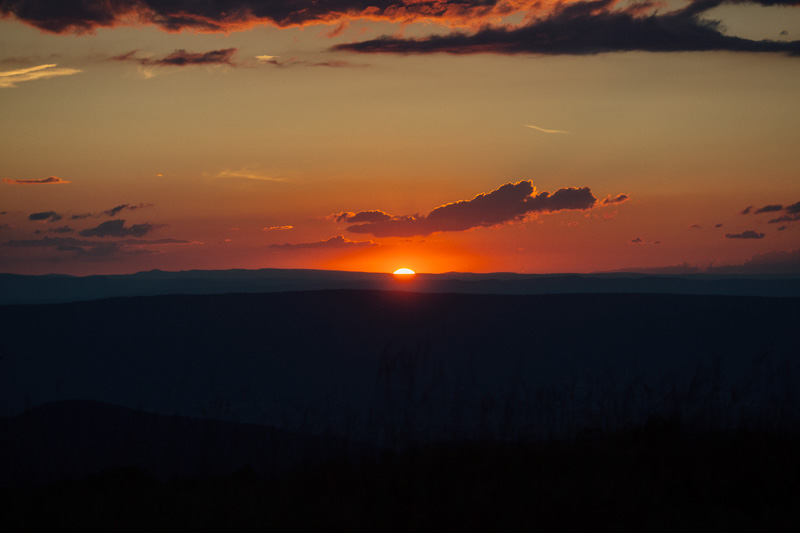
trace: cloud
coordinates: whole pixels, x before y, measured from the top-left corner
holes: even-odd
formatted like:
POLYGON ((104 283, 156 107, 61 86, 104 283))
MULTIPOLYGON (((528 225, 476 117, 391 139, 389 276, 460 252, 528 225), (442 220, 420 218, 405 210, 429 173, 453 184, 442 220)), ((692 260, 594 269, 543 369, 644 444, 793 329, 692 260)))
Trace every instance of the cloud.
MULTIPOLYGON (((471 35, 461 32, 410 39, 386 36, 370 40, 333 46, 331 50, 368 53, 417 54, 439 53, 460 54, 488 53, 505 54, 590 55, 602 53, 634 51, 661 52, 714 51, 787 53, 793 55, 800 55, 800 41, 758 41, 725 35, 721 23, 701 17, 704 13, 722 4, 720 0, 698 0, 681 9, 665 13, 657 11, 661 4, 635 4, 615 10, 617 0, 596 0, 570 3, 559 3, 548 15, 532 18, 530 22, 521 26, 485 26, 471 35)), ((779 1, 775 3, 796 4, 796 0, 785 2, 779 1)))
MULTIPOLYGON (((38 66, 8 71, 0 71, 0 88, 12 88, 16 87, 18 83, 40 79, 45 79, 54 77, 71 75, 82 72, 81 70, 66 68, 56 68, 57 64, 47 64, 38 66)), ((0 3, 0 14, 4 13, 5 9, 2 3, 0 3)))
POLYGON ((774 204, 772 205, 767 205, 761 208, 758 209, 753 213, 756 214, 768 212, 772 212, 781 211, 783 208, 783 206, 778 204, 774 204))
POLYGON ((72 182, 65 180, 55 176, 50 176, 39 180, 33 179, 15 179, 3 178, 2 181, 4 183, 14 185, 26 185, 49 184, 68 184, 72 182))
POLYGON ((226 32, 244 30, 263 24, 284 27, 323 23, 333 24, 356 19, 382 20, 406 23, 418 21, 437 21, 451 25, 477 25, 489 20, 523 11, 536 4, 533 0, 514 0, 507 2, 483 0, 317 0, 313 2, 244 0, 220 0, 201 2, 190 0, 90 0, 55 2, 51 0, 0 0, 0 15, 12 16, 28 24, 52 33, 74 32, 79 33, 91 32, 97 28, 131 24, 154 24, 167 31, 181 31, 226 32))
POLYGON ((74 231, 74 229, 66 225, 56 228, 50 228, 48 229, 48 233, 56 233, 61 234, 70 233, 74 231))
POLYGON ((645 241, 639 237, 638 237, 636 238, 635 238, 630 241, 629 240, 629 244, 643 244, 647 241, 645 241))
POLYGON ((553 134, 565 134, 569 133, 568 131, 552 129, 545 129, 537 126, 531 125, 525 125, 526 128, 530 128, 544 133, 553 134))
POLYGON ((289 225, 283 225, 285 226, 280 226, 264 227, 262 231, 275 231, 288 230, 293 229, 293 226, 289 225))
POLYGON ((224 170, 215 175, 216 178, 229 179, 251 180, 256 181, 268 181, 277 182, 286 181, 282 178, 278 178, 261 174, 247 170, 224 170))
POLYGON ((215 50, 200 53, 183 50, 177 50, 166 56, 160 59, 154 59, 146 57, 137 57, 138 49, 110 58, 116 61, 131 61, 136 62, 144 66, 178 66, 180 67, 194 65, 234 65, 232 60, 234 55, 239 51, 235 48, 228 48, 226 49, 215 50))
POLYGON ((370 210, 366 211, 362 211, 357 213, 349 212, 343 212, 335 216, 337 222, 346 222, 350 223, 363 222, 372 223, 390 220, 392 216, 379 210, 370 210))
POLYGON ((742 211, 741 214, 749 214, 752 212, 755 214, 766 213, 774 213, 783 211, 784 214, 776 218, 770 219, 768 223, 772 224, 788 222, 792 222, 800 220, 800 201, 784 207, 782 204, 774 204, 766 205, 758 209, 753 212, 752 210, 754 206, 749 206, 742 211))
POLYGON ((145 208, 154 207, 154 204, 150 203, 142 203, 136 204, 124 203, 99 213, 84 213, 71 215, 70 220, 81 220, 83 219, 100 217, 104 216, 113 217, 123 210, 135 210, 145 208))
POLYGON ((777 218, 769 220, 768 223, 773 224, 775 223, 792 222, 800 220, 800 202, 796 203, 788 206, 786 206, 783 210, 785 214, 777 218))
POLYGON ((291 58, 287 60, 280 60, 276 58, 280 56, 256 56, 260 63, 282 68, 303 66, 308 67, 329 67, 333 68, 346 67, 367 67, 371 65, 360 63, 354 63, 342 60, 315 61, 301 60, 295 58, 291 58))
POLYGON ((61 220, 63 216, 53 211, 47 211, 45 212, 39 212, 30 214, 28 218, 32 221, 44 221, 53 222, 61 220))
POLYGON ((761 239, 765 237, 765 233, 759 233, 752 230, 748 230, 738 234, 733 234, 729 233, 725 235, 725 238, 730 239, 761 239))
POLYGON ((116 216, 116 214, 123 210, 135 210, 154 206, 154 204, 149 204, 141 203, 137 205, 127 204, 121 204, 105 211, 102 213, 110 217, 116 216))
POLYGON ((303 243, 287 243, 279 245, 275 244, 270 245, 270 248, 281 250, 303 250, 314 249, 318 250, 329 249, 343 249, 362 248, 378 246, 378 244, 371 241, 354 241, 347 239, 342 236, 336 236, 325 240, 315 242, 303 243))
POLYGON ((125 237, 130 236, 137 237, 141 237, 154 230, 156 226, 148 223, 134 225, 129 227, 125 227, 125 220, 119 219, 107 221, 95 227, 81 231, 80 235, 86 237, 125 237))
POLYGON ((508 183, 489 193, 477 195, 474 199, 455 202, 438 207, 426 215, 414 215, 396 216, 386 219, 349 226, 347 230, 354 233, 365 233, 380 237, 400 237, 425 236, 435 232, 454 231, 463 231, 478 227, 494 226, 521 220, 530 214, 547 213, 564 210, 584 210, 592 208, 597 202, 588 187, 580 188, 562 188, 553 193, 537 191, 531 181, 521 181, 517 183, 508 183))
POLYGON ((622 203, 629 200, 629 196, 625 194, 620 194, 613 198, 609 195, 603 200, 602 205, 606 205, 622 203))

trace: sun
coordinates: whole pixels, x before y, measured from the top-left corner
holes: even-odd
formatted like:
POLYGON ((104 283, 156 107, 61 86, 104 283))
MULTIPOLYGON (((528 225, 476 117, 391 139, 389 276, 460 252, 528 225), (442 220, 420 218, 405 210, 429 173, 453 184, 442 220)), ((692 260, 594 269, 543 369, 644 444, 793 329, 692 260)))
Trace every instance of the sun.
POLYGON ((393 272, 394 275, 400 277, 410 277, 416 275, 415 271, 412 270, 408 268, 399 268, 393 272))

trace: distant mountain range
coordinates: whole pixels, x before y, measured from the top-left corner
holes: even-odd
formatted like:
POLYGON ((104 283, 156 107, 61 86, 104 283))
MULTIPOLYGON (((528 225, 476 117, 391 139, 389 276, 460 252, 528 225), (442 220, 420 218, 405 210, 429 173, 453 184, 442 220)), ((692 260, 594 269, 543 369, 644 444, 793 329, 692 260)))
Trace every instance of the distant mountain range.
POLYGON ((397 280, 391 274, 337 271, 274 269, 246 270, 235 269, 222 271, 195 270, 174 272, 156 270, 127 275, 104 275, 80 277, 63 275, 30 276, 0 273, 0 305, 84 301, 104 298, 182 294, 262 293, 338 289, 391 290, 439 293, 496 294, 561 294, 626 293, 800 297, 800 275, 735 275, 713 274, 656 275, 630 273, 537 275, 506 273, 473 274, 469 273, 419 274, 410 280, 397 280))

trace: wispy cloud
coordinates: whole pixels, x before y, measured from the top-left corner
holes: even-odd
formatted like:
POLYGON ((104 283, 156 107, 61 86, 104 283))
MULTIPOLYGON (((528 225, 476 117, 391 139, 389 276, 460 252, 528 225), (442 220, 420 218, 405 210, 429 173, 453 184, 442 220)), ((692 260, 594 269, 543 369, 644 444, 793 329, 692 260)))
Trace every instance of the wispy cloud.
POLYGON ((342 60, 315 61, 303 60, 293 57, 285 60, 277 59, 280 56, 264 56, 256 56, 260 63, 281 68, 296 67, 328 67, 332 68, 353 67, 367 67, 371 65, 364 63, 354 63, 342 60))
POLYGON ((293 229, 293 226, 289 225, 285 225, 283 226, 278 226, 264 227, 262 231, 278 231, 289 230, 293 229))
POLYGON ((35 80, 75 74, 82 72, 81 70, 68 68, 56 68, 57 64, 46 64, 27 68, 8 71, 0 71, 0 88, 12 88, 23 82, 35 80))
POLYGON ((110 58, 115 61, 130 61, 135 62, 143 66, 153 67, 158 66, 172 66, 181 67, 195 65, 225 65, 234 66, 233 57, 239 50, 235 48, 228 48, 226 49, 214 50, 206 52, 191 52, 181 49, 173 52, 162 58, 140 57, 138 49, 110 58))
POLYGON ((373 247, 379 244, 372 241, 355 241, 347 239, 342 236, 336 236, 325 240, 313 242, 294 243, 276 244, 270 245, 270 248, 284 251, 305 250, 345 249, 373 247))
POLYGON ((135 210, 144 208, 153 207, 155 204, 149 204, 141 203, 137 205, 135 204, 121 204, 114 207, 103 212, 106 216, 111 217, 116 216, 120 211, 125 210, 135 210))
POLYGON ((154 204, 150 203, 144 203, 136 204, 124 203, 99 213, 86 213, 74 214, 69 217, 73 220, 81 220, 83 219, 100 217, 104 216, 113 217, 123 210, 136 210, 145 208, 154 207, 154 204))
POLYGON ((55 176, 49 176, 49 177, 37 180, 35 179, 17 179, 3 178, 1 182, 12 185, 29 185, 52 184, 67 184, 71 183, 71 182, 55 176))
POLYGON ((24 249, 39 248, 50 249, 66 256, 59 258, 51 258, 50 260, 57 261, 65 259, 72 259, 95 261, 119 259, 125 256, 153 253, 158 253, 145 247, 153 246, 199 244, 199 242, 168 238, 152 240, 138 239, 124 239, 113 241, 92 241, 68 237, 46 237, 38 240, 13 240, 1 242, 0 246, 9 248, 24 249))
POLYGON ((265 181, 278 182, 285 181, 285 179, 262 174, 248 170, 225 170, 214 175, 214 177, 224 179, 239 179, 244 180, 265 181))
POLYGON ((525 125, 526 128, 530 128, 544 133, 551 134, 566 134, 570 132, 563 130, 551 129, 547 129, 543 128, 533 125, 525 125))

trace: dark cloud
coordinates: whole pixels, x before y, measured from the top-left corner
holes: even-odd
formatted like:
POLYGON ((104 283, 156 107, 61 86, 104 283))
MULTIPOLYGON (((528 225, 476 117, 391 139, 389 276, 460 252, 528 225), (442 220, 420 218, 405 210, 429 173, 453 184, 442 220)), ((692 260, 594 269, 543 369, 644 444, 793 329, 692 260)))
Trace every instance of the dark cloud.
POLYGON ((125 203, 126 204, 121 204, 99 213, 84 213, 71 215, 70 220, 79 220, 104 216, 113 217, 123 210, 135 210, 154 206, 154 204, 148 203, 133 204, 125 203))
POLYGON ((753 213, 756 214, 768 212, 772 212, 781 211, 783 208, 783 206, 778 204, 773 204, 771 205, 767 205, 761 208, 758 209, 753 213))
POLYGON ((279 245, 277 244, 270 245, 270 248, 282 250, 297 250, 320 249, 343 249, 358 248, 378 246, 378 244, 371 241, 354 241, 347 239, 342 236, 336 236, 325 240, 315 242, 303 243, 287 243, 279 245))
POLYGON ((729 233, 725 235, 725 238, 732 239, 761 239, 765 237, 765 233, 759 233, 752 230, 748 230, 738 234, 733 234, 729 233))
POLYGON ((141 203, 137 205, 134 205, 126 203, 114 207, 103 212, 106 215, 110 217, 116 216, 120 211, 125 210, 135 210, 143 208, 151 207, 155 204, 149 204, 141 203))
POLYGON ((528 214, 547 213, 564 210, 583 210, 592 208, 597 202, 588 187, 580 188, 562 188, 553 193, 537 191, 530 180, 516 183, 509 183, 487 194, 480 194, 471 200, 459 201, 438 207, 426 215, 414 215, 398 216, 374 222, 368 222, 351 226, 346 229, 351 232, 371 234, 378 237, 400 237, 425 236, 435 232, 452 231, 463 231, 478 227, 493 226, 521 220, 528 214))
POLYGON ((28 218, 32 221, 44 221, 53 222, 61 220, 63 216, 53 211, 48 211, 46 212, 39 212, 30 214, 28 218))
POLYGON ((698 1, 683 9, 666 13, 643 11, 641 4, 625 9, 613 10, 617 0, 598 0, 560 5, 548 16, 534 19, 531 23, 520 27, 485 27, 472 34, 459 32, 416 39, 388 37, 334 46, 333 50, 367 53, 418 54, 437 53, 463 54, 484 53, 510 54, 583 55, 630 51, 665 52, 709 51, 761 52, 800 54, 800 41, 757 41, 723 34, 721 23, 700 17, 707 11, 720 5, 720 1, 698 1))
POLYGON ((360 223, 363 222, 372 223, 390 220, 392 216, 379 210, 370 210, 366 211, 362 211, 357 213, 349 212, 344 212, 336 215, 336 222, 360 223))
POLYGON ((749 214, 753 208, 755 206, 751 205, 741 211, 740 214, 745 215, 749 214))
POLYGON ((55 176, 51 176, 39 180, 33 179, 15 179, 3 178, 2 181, 4 183, 14 185, 28 185, 51 184, 67 184, 71 183, 71 182, 55 176))
POLYGON ((136 50, 117 56, 111 58, 112 60, 121 61, 133 61, 146 66, 177 66, 227 64, 233 66, 234 64, 232 60, 238 49, 234 48, 229 48, 200 53, 190 52, 183 50, 177 50, 166 56, 160 59, 155 59, 143 57, 135 57, 138 51, 136 50))
POLYGON ((316 61, 299 60, 294 58, 286 60, 281 60, 276 58, 272 58, 267 60, 261 59, 259 63, 273 66, 281 68, 294 67, 329 67, 333 68, 350 67, 366 67, 371 65, 360 63, 353 63, 348 61, 340 60, 316 61))
POLYGON ((48 229, 48 233, 54 233, 61 234, 70 233, 74 231, 74 229, 66 225, 61 227, 48 229))
POLYGON ((137 237, 141 237, 154 230, 155 226, 148 223, 134 225, 129 227, 125 227, 125 220, 121 219, 106 221, 95 227, 81 231, 80 235, 86 237, 126 237, 130 236, 137 237))
POLYGON ((635 238, 630 241, 629 240, 629 244, 644 244, 645 242, 644 240, 639 237, 638 237, 636 238, 635 238))
POLYGON ((792 222, 800 220, 800 202, 786 206, 783 210, 785 214, 777 218, 767 221, 771 224, 775 223, 792 222))
POLYGON ((14 17, 40 29, 55 33, 91 31, 99 27, 108 27, 133 23, 155 24, 168 31, 188 30, 214 32, 227 32, 246 29, 258 24, 270 24, 281 27, 319 23, 332 23, 350 19, 364 18, 405 22, 434 19, 466 22, 520 11, 523 7, 492 0, 317 0, 311 3, 294 0, 221 0, 207 1, 185 0, 0 0, 0 14, 14 17))
POLYGON ((720 228, 724 225, 721 223, 719 223, 714 225, 714 228, 720 228))
MULTIPOLYGON (((783 211, 784 214, 776 218, 769 220, 768 223, 772 224, 788 222, 792 222, 800 220, 800 202, 795 203, 784 207, 782 204, 774 204, 766 205, 754 211, 754 214, 765 213, 774 213, 783 211)), ((749 214, 754 206, 749 206, 740 213, 743 214, 749 214)))
POLYGON ((780 217, 773 219, 769 220, 768 223, 773 224, 777 223, 792 222, 800 220, 800 214, 796 215, 784 215, 780 217))
POLYGON ((629 196, 625 194, 620 194, 613 198, 610 195, 605 198, 602 203, 604 205, 616 204, 624 202, 629 200, 629 196))

